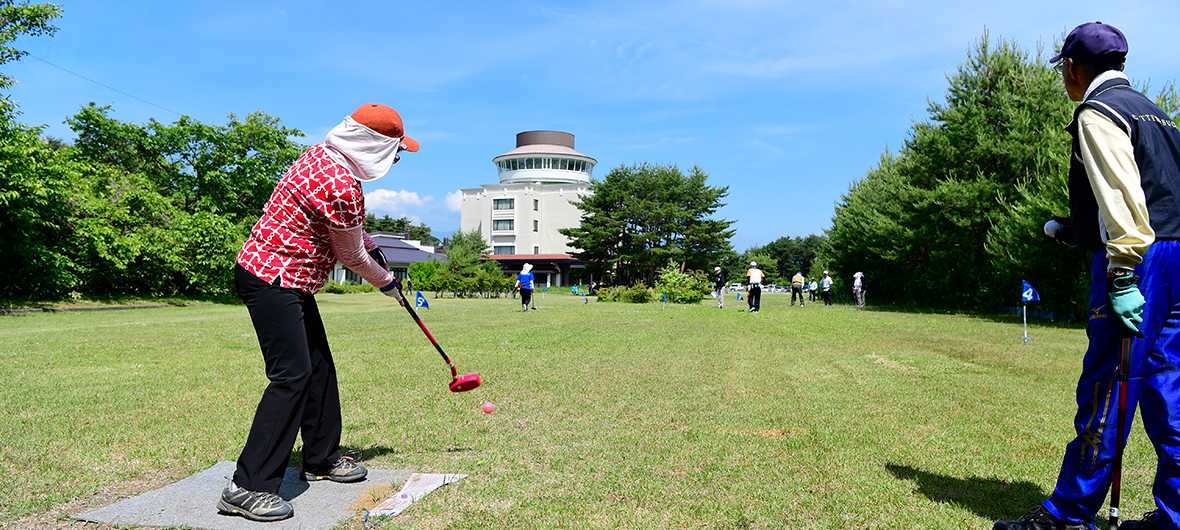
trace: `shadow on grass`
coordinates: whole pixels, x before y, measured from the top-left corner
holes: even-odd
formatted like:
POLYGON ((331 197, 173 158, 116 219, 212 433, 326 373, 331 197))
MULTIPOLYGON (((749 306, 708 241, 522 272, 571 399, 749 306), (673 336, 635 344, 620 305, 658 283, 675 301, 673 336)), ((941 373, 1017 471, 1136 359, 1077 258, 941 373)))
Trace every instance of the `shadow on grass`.
MULTIPOLYGON (((923 307, 911 305, 888 305, 884 304, 876 305, 870 304, 859 310, 886 313, 931 314, 945 315, 950 314, 994 322, 1010 324, 1022 324, 1023 318, 1021 314, 1012 314, 974 309, 958 308, 945 308, 923 307)), ((1067 319, 1047 320, 1035 318, 1031 318, 1027 321, 1030 327, 1074 329, 1085 330, 1087 322, 1083 321, 1071 322, 1067 319)))
MULTIPOLYGON (((361 463, 375 459, 382 456, 394 454, 406 454, 407 451, 379 445, 366 447, 351 447, 342 445, 340 449, 343 455, 361 463)), ((288 462, 288 467, 302 468, 302 450, 301 446, 295 446, 288 462)), ((428 450, 423 452, 448 453, 455 453, 473 451, 475 447, 456 447, 455 446, 428 450)))
POLYGON ((1014 519, 1025 513, 1032 507, 1044 501, 1048 495, 1038 486, 1027 481, 1011 482, 978 477, 958 478, 931 473, 908 466, 889 463, 884 467, 899 479, 913 482, 918 492, 934 502, 953 504, 967 509, 985 519, 992 521, 1014 519))

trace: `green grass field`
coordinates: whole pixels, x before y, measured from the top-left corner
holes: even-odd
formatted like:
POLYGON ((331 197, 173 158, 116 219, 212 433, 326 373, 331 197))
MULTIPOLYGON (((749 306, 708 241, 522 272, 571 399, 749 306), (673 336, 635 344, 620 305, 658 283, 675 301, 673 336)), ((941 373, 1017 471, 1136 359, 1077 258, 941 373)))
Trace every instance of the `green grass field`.
MULTIPOLYGON (((382 528, 884 528, 990 528, 993 519, 1017 517, 1052 491, 1064 444, 1071 437, 1072 398, 1086 338, 1082 328, 1033 323, 1026 347, 1019 319, 822 306, 790 307, 788 295, 766 294, 761 314, 741 313, 731 297, 724 311, 708 299, 696 307, 583 302, 566 294, 536 300, 539 311, 521 314, 517 300, 432 299, 422 318, 463 372, 479 372, 485 384, 475 392, 448 393, 449 370, 405 312, 380 294, 319 296, 341 381, 346 449, 361 450, 366 466, 468 473, 470 478, 437 491, 382 528), (484 400, 497 404, 493 415, 481 412, 484 400)), ((266 380, 256 340, 244 306, 209 305, 145 310, 0 317, 0 527, 49 512, 56 506, 144 476, 182 478, 222 460, 236 459, 266 380)), ((1150 491, 1155 456, 1138 426, 1128 449, 1123 494, 1124 517, 1152 509, 1150 491)))

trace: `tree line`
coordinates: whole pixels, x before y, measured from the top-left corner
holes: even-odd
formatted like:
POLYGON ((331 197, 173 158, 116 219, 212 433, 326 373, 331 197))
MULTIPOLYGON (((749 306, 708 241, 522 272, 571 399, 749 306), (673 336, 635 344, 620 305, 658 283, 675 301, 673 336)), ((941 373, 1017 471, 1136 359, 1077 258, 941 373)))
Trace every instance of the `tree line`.
MULTIPOLYGON (((928 101, 929 119, 915 124, 897 152, 885 151, 878 164, 850 186, 837 205, 818 265, 832 270, 837 278, 862 270, 873 283, 877 301, 963 308, 988 308, 1000 305, 1020 305, 1021 279, 1029 281, 1040 293, 1043 308, 1085 311, 1089 255, 1042 238, 1042 225, 1053 216, 1068 215, 1067 175, 1070 138, 1064 127, 1072 120, 1075 105, 1067 98, 1061 76, 1053 70, 1040 50, 1033 56, 1010 41, 992 42, 986 31, 949 79, 945 101, 928 101)), ((1180 109, 1173 85, 1167 85, 1154 99, 1175 119, 1180 109)))

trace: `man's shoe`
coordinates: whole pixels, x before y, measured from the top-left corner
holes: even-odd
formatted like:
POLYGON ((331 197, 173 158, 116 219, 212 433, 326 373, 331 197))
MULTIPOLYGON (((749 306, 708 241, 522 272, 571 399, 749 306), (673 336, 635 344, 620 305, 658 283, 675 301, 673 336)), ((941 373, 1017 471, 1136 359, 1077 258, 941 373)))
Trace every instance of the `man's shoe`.
POLYGON ((283 520, 293 516, 293 507, 276 494, 268 492, 256 492, 240 488, 232 493, 228 486, 223 491, 221 498, 218 503, 218 509, 223 513, 240 515, 250 520, 265 522, 283 520))
POLYGON ((1038 505, 1017 520, 1011 521, 999 521, 994 524, 993 530, 1089 530, 1089 525, 1082 523, 1072 523, 1060 520, 1042 506, 1038 505))
POLYGON ((1155 521, 1158 511, 1158 509, 1144 514, 1141 520, 1131 520, 1125 521, 1120 524, 1120 530, 1158 530, 1159 528, 1155 521))
POLYGON ((305 469, 303 470, 302 477, 305 481, 315 481, 325 479, 340 483, 347 483, 356 482, 364 479, 367 475, 367 469, 362 465, 358 464, 351 458, 343 456, 328 469, 318 471, 305 469))

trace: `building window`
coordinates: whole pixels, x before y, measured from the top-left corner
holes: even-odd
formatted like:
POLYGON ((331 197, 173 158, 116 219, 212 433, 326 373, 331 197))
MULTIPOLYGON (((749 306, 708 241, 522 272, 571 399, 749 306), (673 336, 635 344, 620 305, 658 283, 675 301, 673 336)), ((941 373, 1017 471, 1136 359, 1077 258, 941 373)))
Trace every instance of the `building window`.
POLYGON ((514 246, 494 246, 494 255, 513 255, 515 254, 514 250, 514 246))
POLYGON ((536 255, 540 254, 539 250, 539 246, 534 246, 533 249, 533 254, 536 255))
POLYGON ((535 220, 534 218, 533 223, 533 230, 534 232, 538 232, 539 230, 539 220, 535 220))
POLYGON ((514 230, 514 220, 510 219, 506 220, 493 220, 493 230, 497 231, 506 230, 514 230))
POLYGON ((533 210, 535 211, 539 211, 539 199, 533 199, 533 210))
POLYGON ((494 199, 493 204, 493 210, 510 210, 514 209, 514 199, 510 198, 504 199, 494 199))

